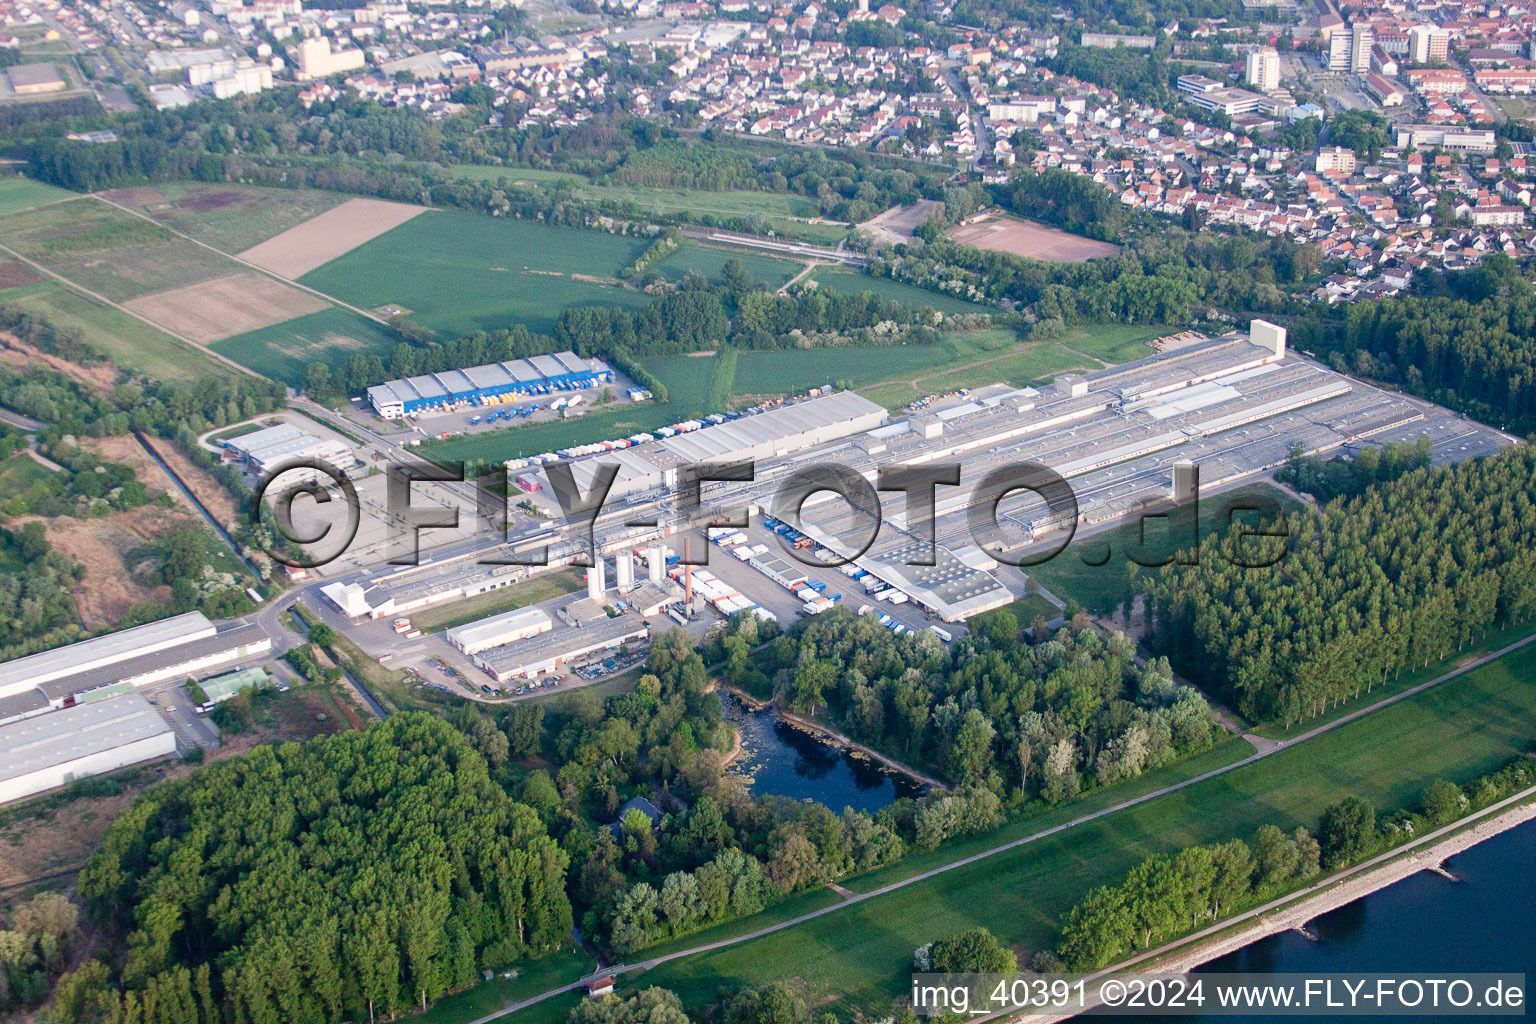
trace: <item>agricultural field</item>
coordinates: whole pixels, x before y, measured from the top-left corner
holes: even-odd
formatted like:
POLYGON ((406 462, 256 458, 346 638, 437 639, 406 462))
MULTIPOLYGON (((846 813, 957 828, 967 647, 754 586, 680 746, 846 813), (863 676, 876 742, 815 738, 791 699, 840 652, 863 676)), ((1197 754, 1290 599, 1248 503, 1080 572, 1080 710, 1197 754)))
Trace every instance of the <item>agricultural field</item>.
POLYGON ((644 251, 649 240, 451 211, 436 211, 404 223, 304 276, 302 283, 365 309, 391 304, 410 309, 412 320, 451 336, 524 324, 531 330, 549 333, 559 312, 574 305, 640 306, 649 297, 618 282, 618 273, 644 251))
POLYGON ((155 186, 114 190, 103 194, 108 198, 227 253, 237 253, 312 218, 344 202, 344 195, 311 189, 289 189, 231 184, 208 184, 192 182, 167 182, 155 186))
POLYGON ((953 349, 947 344, 926 345, 855 346, 801 350, 742 351, 738 357, 732 392, 744 404, 752 404, 752 398, 801 393, 812 387, 846 381, 856 388, 894 376, 917 374, 948 362, 953 357, 953 349))
POLYGON ((242 259, 286 278, 293 279, 310 272, 420 215, 429 212, 426 207, 366 198, 353 198, 266 239, 240 253, 242 259))
POLYGON ((209 347, 224 356, 267 376, 296 387, 301 386, 308 364, 317 361, 338 364, 354 352, 384 356, 397 342, 381 325, 363 316, 337 306, 328 306, 318 312, 214 342, 209 347))
POLYGON ((116 303, 235 272, 239 264, 221 259, 195 243, 179 237, 164 228, 97 200, 80 200, 0 217, 0 236, 9 247, 81 287, 116 303))
POLYGON ((198 379, 210 377, 224 378, 238 372, 200 350, 117 309, 100 303, 50 279, 27 286, 0 291, 0 301, 29 310, 60 326, 74 327, 80 330, 85 340, 109 357, 114 364, 159 379, 198 379))
POLYGON ((198 284, 141 297, 123 304, 132 312, 164 326, 179 336, 201 344, 252 331, 332 308, 330 304, 311 293, 294 288, 257 271, 245 271, 198 284))
MULTIPOLYGON (((761 939, 678 961, 627 979, 625 987, 659 985, 680 993, 686 1005, 713 1001, 717 985, 756 985, 779 979, 804 986, 808 1000, 843 1017, 857 1011, 878 1017, 909 984, 912 949, 938 936, 981 925, 1027 955, 1052 943, 1058 920, 1086 890, 1119 880, 1131 866, 1152 854, 1238 837, 1250 839, 1260 824, 1315 827, 1323 808, 1347 795, 1361 796, 1384 810, 1410 804, 1437 777, 1461 784, 1523 752, 1536 725, 1536 650, 1527 647, 1451 682, 1243 768, 761 939)), ((863 892, 945 861, 1076 818, 1087 811, 1207 770, 1252 750, 1243 741, 1233 740, 1187 764, 1176 766, 938 852, 911 856, 895 867, 855 880, 850 887, 863 892)), ((710 939, 709 932, 693 937, 693 944, 710 939)))
POLYGON ((76 198, 78 194, 21 176, 0 176, 0 217, 6 216, 67 199, 76 198))

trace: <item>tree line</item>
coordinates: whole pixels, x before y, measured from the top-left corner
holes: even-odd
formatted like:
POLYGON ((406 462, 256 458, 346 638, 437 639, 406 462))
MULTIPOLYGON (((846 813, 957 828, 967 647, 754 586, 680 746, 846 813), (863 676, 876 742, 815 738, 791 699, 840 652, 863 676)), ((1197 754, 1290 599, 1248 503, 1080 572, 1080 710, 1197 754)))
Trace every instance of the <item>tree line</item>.
POLYGON ((1494 254, 1474 269, 1429 275, 1421 293, 1367 303, 1342 304, 1336 308, 1314 305, 1293 332, 1293 343, 1326 357, 1337 369, 1380 380, 1507 429, 1525 431, 1536 425, 1536 290, 1508 257, 1494 254))
POLYGON ((1035 958, 1036 969, 1082 971, 1097 970, 1247 908, 1274 899, 1319 876, 1359 862, 1494 803, 1536 783, 1536 760, 1527 755, 1462 787, 1440 779, 1425 788, 1415 808, 1379 815, 1369 801, 1349 795, 1324 810, 1314 835, 1300 825, 1289 835, 1273 824, 1262 825, 1251 845, 1239 839, 1216 845, 1187 847, 1172 854, 1153 855, 1131 869, 1121 884, 1094 888, 1064 917, 1055 951, 1035 958))
POLYGON ((1290 517, 1289 554, 1271 567, 1255 571, 1218 556, 1216 538, 1206 538, 1191 564, 1164 566, 1150 586, 1151 644, 1187 676, 1232 701, 1248 718, 1297 722, 1385 681, 1391 674, 1450 655, 1497 625, 1529 618, 1536 605, 1536 453, 1523 445, 1453 466, 1418 469, 1352 497, 1290 517))
POLYGON ((639 310, 597 306, 568 308, 557 317, 552 336, 532 333, 521 325, 442 341, 410 321, 396 318, 389 327, 401 339, 386 356, 353 353, 338 368, 317 360, 306 368, 305 392, 325 401, 356 394, 387 380, 570 349, 583 356, 599 356, 613 363, 664 402, 668 397, 664 384, 643 367, 643 360, 662 355, 696 352, 723 347, 761 349, 861 344, 930 344, 939 341, 941 317, 930 307, 913 308, 866 292, 848 295, 828 294, 808 287, 783 296, 760 288, 738 259, 727 261, 717 282, 692 273, 677 285, 652 285, 653 299, 639 310))
POLYGON ((1020 309, 1026 322, 1110 322, 1172 324, 1193 322, 1204 307, 1291 314, 1304 306, 1288 293, 1316 272, 1322 260, 1315 246, 1237 232, 1221 237, 1172 225, 1126 209, 1104 187, 1066 171, 1050 169, 992 189, 995 203, 1042 222, 1099 237, 1106 234, 1122 245, 1117 255, 1075 263, 1053 263, 957 244, 944 235, 942 219, 907 242, 875 251, 869 273, 980 302, 1008 301, 1020 309), (1107 231, 1094 224, 1118 225, 1107 231))

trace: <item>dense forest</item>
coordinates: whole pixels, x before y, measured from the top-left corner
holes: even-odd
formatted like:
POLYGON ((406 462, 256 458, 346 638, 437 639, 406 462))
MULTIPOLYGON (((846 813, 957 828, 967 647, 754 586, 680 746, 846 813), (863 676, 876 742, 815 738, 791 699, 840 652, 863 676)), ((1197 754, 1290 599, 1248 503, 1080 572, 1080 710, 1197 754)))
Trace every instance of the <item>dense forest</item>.
MULTIPOLYGON (((853 737, 909 763, 928 766, 965 789, 984 788, 1015 807, 1032 798, 1055 804, 1092 785, 1109 785, 1210 746, 1219 729, 1199 692, 1176 686, 1164 660, 1137 667, 1132 644, 1122 633, 1103 638, 1085 616, 1050 634, 1039 620, 1025 633, 1011 610, 1001 609, 973 619, 974 629, 948 651, 929 633, 899 638, 867 616, 830 612, 800 624, 756 654, 736 632, 721 641, 727 679, 751 692, 772 692, 777 703, 799 714, 823 713, 853 737)), ((921 815, 914 825, 920 845, 937 845, 921 815)))
POLYGON ((402 714, 360 733, 345 733, 299 745, 265 746, 147 790, 112 826, 79 877, 79 890, 114 942, 115 985, 99 965, 61 984, 60 1005, 77 1013, 65 1019, 208 1024, 356 1020, 399 1012, 475 982, 482 966, 500 967, 550 952, 570 940, 571 910, 564 888, 567 860, 530 807, 513 801, 491 778, 485 759, 450 724, 426 714, 402 714))
POLYGON ((1471 270, 1428 275, 1421 293, 1377 302, 1311 308, 1293 331, 1293 344, 1328 358, 1337 368, 1384 381, 1508 429, 1526 431, 1536 424, 1536 290, 1509 258, 1496 254, 1471 270))
POLYGON ((1291 452, 1286 465, 1276 472, 1275 479, 1326 502, 1340 496, 1355 497, 1377 484, 1391 482, 1409 471, 1430 467, 1432 447, 1428 438, 1422 436, 1414 444, 1387 442, 1380 447, 1363 446, 1350 457, 1325 458, 1304 455, 1300 449, 1291 452))
POLYGON ((1449 655, 1498 625, 1528 618, 1536 606, 1536 454, 1523 444, 1493 456, 1446 467, 1414 470, 1357 495, 1290 518, 1290 555, 1264 570, 1245 569, 1208 551, 1193 565, 1170 565, 1161 569, 1152 589, 1153 649, 1168 656, 1179 670, 1234 703, 1246 717, 1296 722, 1385 681, 1391 673, 1449 655))

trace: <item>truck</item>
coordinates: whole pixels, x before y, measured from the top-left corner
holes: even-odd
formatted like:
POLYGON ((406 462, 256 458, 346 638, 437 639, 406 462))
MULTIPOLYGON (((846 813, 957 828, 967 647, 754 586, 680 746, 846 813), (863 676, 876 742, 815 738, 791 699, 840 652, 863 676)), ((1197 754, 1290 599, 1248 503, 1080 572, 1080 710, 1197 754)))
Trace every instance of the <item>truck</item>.
POLYGON ((930 625, 929 630, 941 640, 946 643, 952 642, 954 638, 951 632, 937 625, 930 625))
POLYGON ((814 543, 810 537, 802 535, 792 543, 795 549, 804 549, 812 546, 814 543))
POLYGON ((818 593, 824 593, 828 587, 823 581, 812 579, 807 581, 808 585, 809 586, 818 593))
POLYGON ((469 425, 475 425, 481 423, 483 417, 476 415, 469 419, 469 425))
POLYGON ((907 603, 909 600, 909 595, 903 591, 894 588, 888 592, 890 596, 886 598, 891 604, 896 605, 907 603))
POLYGON ((871 613, 873 610, 872 606, 868 604, 862 604, 856 613, 861 616, 871 613))
POLYGON ((399 618, 393 621, 393 629, 398 634, 402 634, 411 629, 411 621, 407 618, 399 618))
POLYGON ((895 624, 895 621, 889 614, 881 613, 878 618, 879 623, 883 626, 889 627, 895 624))

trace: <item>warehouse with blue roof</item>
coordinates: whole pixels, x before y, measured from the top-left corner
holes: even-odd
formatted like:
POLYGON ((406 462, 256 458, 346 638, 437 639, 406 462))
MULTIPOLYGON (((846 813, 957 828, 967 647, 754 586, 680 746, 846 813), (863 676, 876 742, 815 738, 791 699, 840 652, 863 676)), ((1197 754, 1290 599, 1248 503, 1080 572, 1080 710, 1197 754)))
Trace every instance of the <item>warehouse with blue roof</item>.
POLYGON ((451 411, 465 406, 491 404, 505 398, 590 388, 614 382, 614 372, 601 358, 584 359, 567 351, 398 379, 368 388, 367 397, 374 410, 386 420, 431 411, 451 411))

